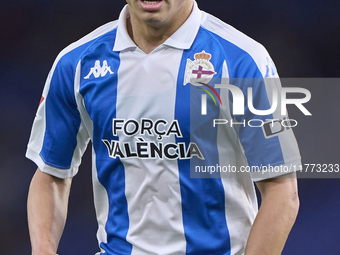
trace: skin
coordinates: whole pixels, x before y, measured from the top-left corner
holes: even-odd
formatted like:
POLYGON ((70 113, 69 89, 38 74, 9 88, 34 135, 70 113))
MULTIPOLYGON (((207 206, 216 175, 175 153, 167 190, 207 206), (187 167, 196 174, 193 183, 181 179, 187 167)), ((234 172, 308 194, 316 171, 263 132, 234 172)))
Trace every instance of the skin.
MULTIPOLYGON (((289 233, 295 221, 299 206, 299 201, 297 193, 297 182, 294 174, 290 174, 288 178, 279 178, 262 181, 256 183, 261 193, 262 199, 262 203, 252 228, 250 232, 245 252, 245 255, 277 255, 281 254, 289 233)), ((28 212, 28 220, 32 249, 32 255, 57 255, 57 250, 62 233, 66 222, 68 202, 72 179, 62 179, 43 173, 38 169, 32 179, 29 191, 27 208, 28 212)), ((164 0, 160 9, 153 11, 147 11, 143 9, 138 0, 127 0, 130 12, 130 17, 127 21, 127 28, 130 36, 139 48, 148 54, 168 39, 186 20, 190 14, 193 6, 193 0, 164 0)))
POLYGON ((72 179, 62 179, 43 173, 38 168, 34 176, 33 176, 29 190, 27 208, 29 230, 32 249, 32 255, 57 255, 57 249, 66 222, 68 202, 69 195, 72 179))
POLYGON ((250 232, 245 252, 245 255, 280 255, 283 249, 289 234, 298 214, 299 204, 297 181, 295 173, 292 173, 279 178, 270 179, 258 182, 256 184, 261 194, 262 202, 260 208, 250 232))
POLYGON ((186 20, 189 17, 193 7, 193 0, 164 0, 160 10, 150 11, 144 10, 138 0, 126 0, 129 5, 130 17, 127 21, 127 27, 129 35, 139 48, 147 54, 151 52, 156 48, 167 40, 186 20))

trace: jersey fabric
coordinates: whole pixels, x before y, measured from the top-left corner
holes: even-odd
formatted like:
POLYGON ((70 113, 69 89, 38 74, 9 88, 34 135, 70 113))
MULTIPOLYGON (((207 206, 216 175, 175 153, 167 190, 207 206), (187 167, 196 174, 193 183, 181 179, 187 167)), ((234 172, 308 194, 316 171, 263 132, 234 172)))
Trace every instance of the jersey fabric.
MULTIPOLYGON (((240 177, 235 173, 214 173, 211 178, 192 178, 191 173, 208 166, 235 166, 239 170, 241 166, 300 165, 300 156, 292 130, 288 129, 271 137, 265 137, 263 129, 241 124, 235 128, 228 125, 212 125, 215 119, 236 121, 240 123, 252 118, 265 120, 268 116, 255 116, 246 106, 244 115, 233 115, 231 108, 233 99, 226 88, 215 86, 212 78, 227 78, 246 94, 247 87, 253 87, 254 105, 255 109, 269 109, 272 99, 267 95, 275 87, 279 89, 279 82, 265 83, 264 77, 278 77, 267 51, 259 44, 240 32, 216 18, 198 9, 196 2, 193 11, 184 24, 170 38, 148 55, 137 47, 126 32, 126 19, 129 14, 127 6, 122 10, 119 20, 106 24, 63 50, 57 58, 48 76, 43 93, 43 97, 34 122, 26 156, 37 164, 41 171, 62 178, 72 177, 76 174, 88 142, 92 141, 94 201, 99 228, 97 234, 100 250, 97 254, 118 255, 149 255, 153 254, 170 255, 188 254, 193 255, 230 255, 243 254, 250 229, 257 212, 257 204, 253 181, 274 177, 278 173, 252 178, 249 172, 240 177), (202 113, 201 103, 206 101, 206 114, 202 113), (235 78, 250 78, 254 82, 240 81, 235 78)), ((276 112, 269 117, 275 119, 276 112)))

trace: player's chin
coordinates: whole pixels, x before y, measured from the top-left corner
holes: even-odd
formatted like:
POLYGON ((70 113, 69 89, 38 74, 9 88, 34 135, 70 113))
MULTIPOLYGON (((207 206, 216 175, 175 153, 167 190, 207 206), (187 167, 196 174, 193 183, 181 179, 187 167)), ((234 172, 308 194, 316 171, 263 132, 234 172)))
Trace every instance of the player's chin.
POLYGON ((143 22, 149 26, 154 27, 161 27, 164 22, 164 17, 160 14, 162 13, 143 13, 142 18, 143 22))

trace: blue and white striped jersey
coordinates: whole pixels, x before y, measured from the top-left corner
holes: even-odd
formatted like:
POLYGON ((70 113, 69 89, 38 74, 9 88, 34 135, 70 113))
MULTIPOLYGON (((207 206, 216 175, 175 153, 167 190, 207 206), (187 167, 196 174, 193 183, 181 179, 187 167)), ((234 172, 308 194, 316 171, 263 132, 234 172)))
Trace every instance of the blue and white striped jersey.
MULTIPOLYGON (((214 173, 211 178, 193 178, 192 173, 211 167, 232 166, 239 170, 242 166, 258 166, 299 164, 300 157, 297 145, 291 128, 266 138, 263 128, 240 124, 236 128, 229 125, 213 125, 214 120, 234 120, 240 123, 252 118, 265 120, 268 116, 254 116, 246 106, 244 115, 234 116, 231 110, 232 98, 227 89, 218 87, 214 81, 218 79, 252 78, 261 82, 234 82, 244 93, 247 87, 253 87, 255 109, 269 109, 271 100, 268 95, 274 85, 279 88, 279 81, 272 84, 265 83, 263 77, 278 77, 274 66, 266 50, 259 44, 227 24, 200 10, 195 2, 193 12, 184 24, 167 40, 150 54, 146 54, 138 48, 130 38, 126 30, 127 6, 122 10, 119 20, 106 24, 63 50, 57 58, 48 76, 43 93, 43 100, 37 111, 26 156, 35 162, 42 171, 61 178, 67 178, 76 175, 87 144, 91 139, 93 148, 93 183, 96 212, 99 226, 97 235, 101 254, 114 255, 139 254, 153 254, 230 255, 243 254, 248 234, 257 211, 257 205, 251 173, 243 173, 242 177, 235 173, 214 173)), ((274 177, 276 173, 269 175, 262 175, 262 179, 274 177)), ((276 112, 269 117, 276 119, 276 112)))

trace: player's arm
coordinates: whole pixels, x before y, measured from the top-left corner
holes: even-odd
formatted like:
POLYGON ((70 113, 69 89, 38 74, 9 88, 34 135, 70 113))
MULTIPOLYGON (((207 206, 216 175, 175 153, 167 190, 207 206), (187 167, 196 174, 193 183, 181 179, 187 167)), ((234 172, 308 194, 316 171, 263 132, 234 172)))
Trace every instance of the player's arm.
POLYGON ((28 199, 28 222, 32 248, 32 255, 56 255, 59 242, 65 225, 67 214, 68 201, 72 178, 62 179, 46 174, 38 169, 33 177, 29 190, 28 199))
POLYGON ((245 255, 277 255, 281 254, 290 231, 296 219, 299 207, 299 202, 296 177, 294 172, 282 178, 276 178, 260 181, 256 183, 261 193, 262 201, 260 208, 255 220, 249 236, 246 248, 245 255))

